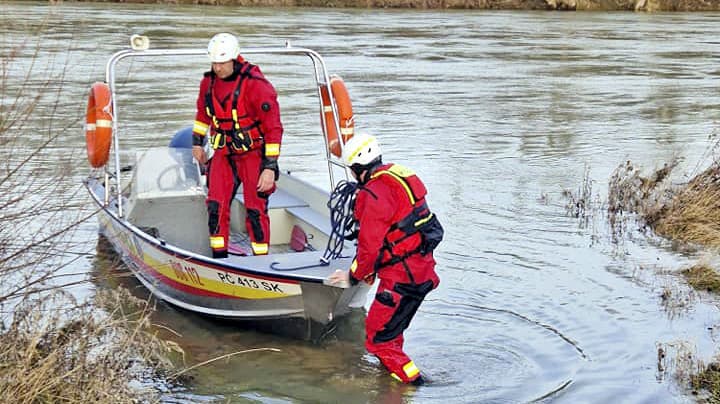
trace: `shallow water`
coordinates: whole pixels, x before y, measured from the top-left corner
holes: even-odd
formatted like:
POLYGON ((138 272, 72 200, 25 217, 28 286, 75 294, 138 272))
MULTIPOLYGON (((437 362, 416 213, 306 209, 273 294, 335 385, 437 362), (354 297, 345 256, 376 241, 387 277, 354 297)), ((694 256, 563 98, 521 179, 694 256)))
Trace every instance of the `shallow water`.
MULTIPOLYGON (((714 354, 712 329, 719 324, 716 305, 688 291, 674 272, 697 258, 697 253, 678 251, 669 242, 631 230, 614 243, 601 208, 611 171, 628 159, 650 170, 677 156, 683 157, 676 181, 697 172, 717 131, 720 103, 717 87, 720 76, 720 14, 547 13, 541 12, 281 9, 253 9, 188 6, 73 3, 59 4, 2 2, 1 38, 5 51, 26 40, 26 49, 10 68, 11 83, 21 83, 37 41, 41 44, 34 72, 56 73, 66 66, 56 114, 47 105, 37 113, 71 129, 59 152, 77 154, 76 187, 87 172, 81 127, 88 85, 104 78, 104 63, 112 53, 125 47, 130 33, 147 34, 154 47, 203 48, 211 35, 220 30, 234 30, 246 45, 283 46, 286 41, 321 52, 331 72, 343 75, 354 102, 357 126, 379 135, 387 160, 402 163, 415 169, 430 189, 430 203, 445 225, 446 239, 436 254, 442 283, 423 305, 406 336, 407 350, 432 383, 419 389, 396 385, 362 346, 362 313, 345 320, 336 336, 320 345, 206 320, 162 305, 155 320, 177 331, 189 365, 248 348, 280 349, 242 354, 193 371, 193 380, 166 393, 166 401, 301 402, 526 402, 535 400, 559 402, 692 402, 657 364, 657 347, 685 340, 706 361, 714 354), (587 174, 597 207, 585 221, 567 213, 565 189, 576 195, 587 174), (688 305, 670 311, 659 296, 666 287, 689 298, 688 305)), ((170 133, 192 122, 196 87, 208 63, 200 58, 157 63, 134 62, 117 76, 127 94, 121 100, 126 134, 122 146, 128 149, 167 142, 170 133)), ((254 59, 279 89, 286 127, 282 166, 319 182, 321 140, 296 134, 317 122, 316 114, 306 121, 286 118, 304 111, 305 105, 292 98, 303 76, 301 63, 254 59)), ((73 270, 96 274, 108 268, 92 223, 77 234, 101 252, 73 270)), ((75 290, 88 297, 102 283, 75 290)))

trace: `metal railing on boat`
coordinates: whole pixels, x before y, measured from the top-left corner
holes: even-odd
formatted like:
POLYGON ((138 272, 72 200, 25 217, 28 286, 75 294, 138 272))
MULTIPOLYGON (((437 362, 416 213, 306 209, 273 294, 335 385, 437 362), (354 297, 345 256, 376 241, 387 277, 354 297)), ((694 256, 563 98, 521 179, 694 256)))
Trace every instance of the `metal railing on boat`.
MULTIPOLYGON (((121 170, 120 161, 120 143, 117 126, 119 117, 115 93, 115 70, 117 63, 124 59, 134 57, 197 56, 205 56, 208 52, 203 49, 141 49, 135 48, 119 51, 112 55, 106 66, 106 81, 110 88, 112 96, 112 107, 113 117, 112 122, 116 188, 117 192, 117 209, 119 218, 124 216, 122 201, 121 170)), ((306 48, 292 46, 287 41, 285 47, 240 48, 241 55, 259 54, 304 55, 309 57, 313 64, 317 89, 317 96, 323 132, 327 133, 327 127, 328 123, 323 112, 321 86, 326 85, 335 118, 334 122, 336 133, 341 133, 338 109, 330 83, 330 78, 324 60, 316 51, 306 48)), ((329 178, 331 189, 335 184, 333 165, 344 169, 342 163, 331 154, 327 138, 323 135, 326 147, 326 157, 328 164, 329 178)), ((105 206, 109 204, 109 176, 105 175, 105 206)), ((130 39, 133 44, 138 37, 134 36, 130 39)), ((337 139, 342 142, 342 135, 337 139)), ((143 44, 147 47, 148 41, 143 44)))

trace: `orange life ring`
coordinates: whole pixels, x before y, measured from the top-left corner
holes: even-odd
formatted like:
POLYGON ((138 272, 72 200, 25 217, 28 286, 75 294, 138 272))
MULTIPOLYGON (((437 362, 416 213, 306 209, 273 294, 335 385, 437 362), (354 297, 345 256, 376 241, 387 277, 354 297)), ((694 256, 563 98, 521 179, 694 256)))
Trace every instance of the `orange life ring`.
POLYGON ((104 166, 107 162, 109 158, 109 153, 112 137, 112 115, 111 92, 109 87, 106 83, 96 82, 92 86, 89 94, 86 115, 86 141, 88 160, 93 168, 98 168, 104 166))
MULTIPOLYGON (((343 145, 354 135, 354 118, 352 108, 352 104, 346 87, 342 79, 336 75, 330 76, 330 84, 340 120, 340 127, 343 145)), ((338 138, 332 106, 326 84, 320 87, 326 126, 326 132, 327 142, 330 152, 337 157, 341 157, 342 151, 338 138)))

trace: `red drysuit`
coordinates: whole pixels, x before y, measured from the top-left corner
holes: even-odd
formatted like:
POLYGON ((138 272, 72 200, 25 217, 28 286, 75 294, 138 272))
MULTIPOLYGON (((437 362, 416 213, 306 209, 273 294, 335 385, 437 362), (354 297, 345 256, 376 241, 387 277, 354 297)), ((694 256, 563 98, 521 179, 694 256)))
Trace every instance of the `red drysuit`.
POLYGON ((369 352, 377 356, 394 377, 406 383, 412 382, 420 376, 420 372, 413 362, 403 351, 403 332, 407 328, 426 294, 438 286, 439 279, 435 271, 435 261, 431 251, 421 253, 422 237, 420 233, 409 234, 402 231, 402 223, 416 223, 431 217, 425 201, 426 189, 417 176, 405 167, 390 164, 373 169, 369 181, 358 190, 354 213, 359 225, 357 256, 350 270, 350 280, 353 284, 363 280, 372 284, 376 275, 380 280, 376 295, 366 318, 366 347, 369 352), (410 216, 414 210, 423 212, 421 216, 410 216))
POLYGON ((275 188, 266 193, 259 193, 256 188, 261 171, 266 168, 274 169, 277 180, 278 171, 277 164, 283 131, 276 91, 272 85, 263 75, 258 67, 245 61, 240 55, 234 63, 234 73, 222 80, 212 72, 206 72, 200 84, 195 122, 193 127, 194 145, 201 144, 206 132, 210 127, 210 144, 216 150, 208 166, 208 194, 207 201, 210 242, 214 258, 227 256, 230 219, 230 206, 238 188, 242 184, 246 211, 246 225, 254 255, 268 254, 270 235, 269 218, 267 212, 267 200, 275 188))

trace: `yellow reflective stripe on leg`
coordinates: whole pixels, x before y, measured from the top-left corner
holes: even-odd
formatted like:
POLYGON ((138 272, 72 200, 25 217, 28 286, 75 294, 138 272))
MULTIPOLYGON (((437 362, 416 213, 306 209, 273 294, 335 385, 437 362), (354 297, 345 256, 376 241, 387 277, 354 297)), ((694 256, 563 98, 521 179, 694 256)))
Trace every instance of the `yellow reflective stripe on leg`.
POLYGON ((408 379, 411 379, 419 373, 419 370, 415 365, 413 361, 409 362, 403 366, 403 370, 405 373, 408 379))
POLYGON ((268 253, 268 247, 269 247, 267 243, 256 243, 252 242, 251 245, 254 254, 257 255, 264 255, 268 253))
POLYGON ((225 247, 225 244, 224 237, 220 236, 218 237, 210 237, 210 247, 213 249, 220 249, 225 247))
POLYGON ((397 374, 393 373, 391 373, 391 376, 395 379, 401 382, 402 382, 402 380, 397 374))
POLYGON ((265 146, 265 156, 268 157, 274 157, 279 155, 280 151, 280 144, 278 143, 266 143, 265 146))

